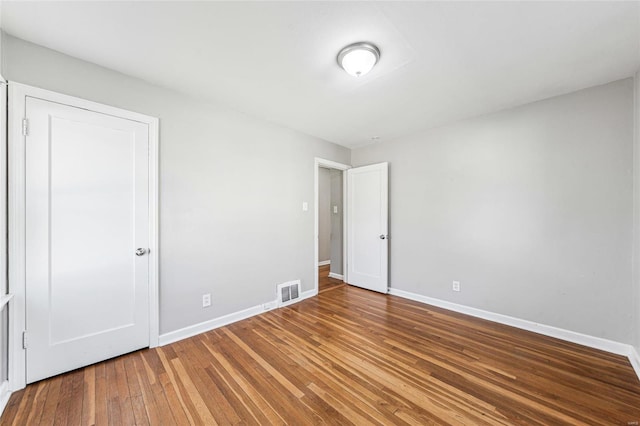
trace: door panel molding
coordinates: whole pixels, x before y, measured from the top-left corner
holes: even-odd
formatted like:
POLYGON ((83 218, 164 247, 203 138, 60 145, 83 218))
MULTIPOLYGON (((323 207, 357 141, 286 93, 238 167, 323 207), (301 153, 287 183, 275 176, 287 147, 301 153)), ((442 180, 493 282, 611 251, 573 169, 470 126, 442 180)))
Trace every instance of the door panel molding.
POLYGON ((26 352, 23 348, 23 332, 25 328, 26 313, 25 284, 25 238, 26 212, 25 137, 23 133, 23 119, 26 113, 26 98, 31 97, 143 123, 148 125, 149 143, 149 301, 150 347, 158 346, 159 332, 159 305, 158 272, 159 268, 158 211, 158 174, 159 146, 158 142, 159 122, 157 118, 22 84, 9 82, 9 153, 8 157, 9 227, 9 291, 14 295, 9 321, 9 374, 12 391, 24 388, 26 384, 26 352))

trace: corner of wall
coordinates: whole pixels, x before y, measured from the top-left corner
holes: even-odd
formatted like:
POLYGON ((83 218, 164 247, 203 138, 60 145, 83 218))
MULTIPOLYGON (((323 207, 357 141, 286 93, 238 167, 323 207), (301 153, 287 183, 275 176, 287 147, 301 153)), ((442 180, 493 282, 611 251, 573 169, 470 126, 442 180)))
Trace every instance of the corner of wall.
POLYGON ((4 72, 4 53, 3 44, 4 36, 2 19, 3 17, 2 11, 3 3, 4 2, 0 1, 0 80, 5 81, 7 81, 3 78, 4 72))
POLYGON ((3 76, 4 74, 4 68, 5 64, 4 55, 4 45, 3 47, 4 39, 4 33, 1 26, 1 19, 0 22, 0 80, 5 81, 6 81, 3 76))
POLYGON ((348 164, 353 166, 354 162, 353 164, 354 152, 355 148, 349 148, 349 162, 348 164))
POLYGON ((640 70, 635 74, 634 81, 634 107, 633 111, 634 117, 633 167, 633 255, 632 262, 633 276, 632 280, 634 300, 633 309, 633 335, 634 339, 633 344, 637 352, 640 353, 640 70))

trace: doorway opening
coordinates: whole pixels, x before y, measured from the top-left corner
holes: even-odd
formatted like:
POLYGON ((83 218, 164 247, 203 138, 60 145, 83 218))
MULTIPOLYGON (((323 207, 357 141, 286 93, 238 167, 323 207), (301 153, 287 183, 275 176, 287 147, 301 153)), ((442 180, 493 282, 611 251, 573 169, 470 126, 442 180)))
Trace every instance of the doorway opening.
POLYGON ((346 202, 346 171, 351 166, 317 158, 315 163, 315 245, 314 268, 316 272, 315 277, 315 291, 320 292, 335 288, 344 284, 346 280, 346 214, 345 210, 346 202))
POLYGON ((342 186, 343 176, 343 171, 320 166, 318 180, 318 254, 319 292, 331 289, 343 283, 343 222, 342 218, 343 206, 343 190, 342 186))

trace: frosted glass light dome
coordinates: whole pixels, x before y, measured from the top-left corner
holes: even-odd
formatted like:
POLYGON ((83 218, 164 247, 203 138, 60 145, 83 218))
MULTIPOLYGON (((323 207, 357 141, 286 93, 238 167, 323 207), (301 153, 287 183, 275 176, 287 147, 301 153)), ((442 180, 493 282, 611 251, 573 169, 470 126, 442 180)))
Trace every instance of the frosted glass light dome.
POLYGON ((337 59, 339 65, 349 74, 356 77, 359 77, 368 73, 377 63, 380 57, 380 51, 375 45, 364 42, 360 42, 348 46, 342 49, 339 53, 337 59))

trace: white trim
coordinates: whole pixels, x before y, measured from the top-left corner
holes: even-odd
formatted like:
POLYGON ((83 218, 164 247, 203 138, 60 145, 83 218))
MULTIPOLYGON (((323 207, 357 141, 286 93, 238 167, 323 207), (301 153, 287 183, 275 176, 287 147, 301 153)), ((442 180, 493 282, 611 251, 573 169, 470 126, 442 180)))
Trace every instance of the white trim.
POLYGON ((343 281, 348 283, 348 268, 347 270, 348 262, 348 249, 347 232, 348 228, 347 219, 347 182, 348 180, 346 171, 343 171, 343 225, 342 229, 343 251, 343 262, 342 266, 343 274, 343 281))
POLYGON ((4 411, 6 407, 12 392, 10 389, 9 383, 10 382, 5 380, 0 386, 0 416, 4 411))
POLYGON ((159 346, 160 323, 159 304, 159 212, 159 120, 153 117, 149 117, 149 197, 149 296, 150 336, 149 347, 151 348, 159 346))
POLYGON ((330 272, 328 276, 330 278, 332 278, 340 280, 344 280, 344 276, 342 274, 338 274, 336 273, 330 272))
MULTIPOLYGON (((633 246, 632 268, 633 302, 632 306, 633 308, 632 316, 635 347, 640 349, 640 69, 634 76, 634 112, 633 116, 634 124, 633 155, 633 246)), ((629 358, 631 363, 640 378, 640 358, 635 348, 629 358)))
MULTIPOLYGON (((317 295, 319 287, 319 273, 318 269, 319 265, 318 259, 319 253, 319 214, 318 210, 319 202, 319 170, 320 166, 343 171, 350 169, 352 166, 316 157, 314 161, 314 265, 313 269, 314 273, 314 290, 317 295)), ((343 173, 343 260, 343 268, 346 268, 346 246, 347 224, 346 219, 347 215, 346 202, 346 173, 343 173)))
POLYGON ((638 380, 640 380, 640 355, 638 355, 638 351, 633 346, 629 349, 629 353, 627 356, 631 365, 636 373, 636 376, 638 376, 638 380))
POLYGON ((389 294, 468 315, 521 329, 600 350, 624 356, 627 356, 639 380, 640 380, 640 358, 634 347, 630 345, 580 333, 505 315, 466 306, 393 288, 389 288, 389 294))
POLYGON ((9 341, 9 376, 10 388, 14 391, 24 388, 26 384, 25 352, 21 345, 22 333, 25 328, 25 162, 24 139, 21 126, 26 110, 26 97, 29 96, 140 122, 149 125, 149 207, 150 223, 149 256, 150 334, 149 347, 157 346, 159 341, 159 303, 158 274, 159 250, 158 227, 158 185, 159 119, 149 116, 22 84, 10 82, 9 87, 9 225, 9 291, 14 294, 11 311, 9 341))
POLYGON ((329 265, 331 264, 331 260, 327 260, 323 261, 319 261, 318 263, 318 266, 324 266, 329 265))
POLYGON ((628 356, 630 363, 639 379, 640 381, 640 356, 637 351, 633 346, 631 346, 629 352, 628 356))
POLYGON ((324 168, 336 169, 337 170, 346 170, 351 168, 352 166, 345 164, 337 162, 331 160, 327 160, 319 157, 315 157, 315 161, 317 165, 322 166, 324 166, 324 168))
POLYGON ((232 313, 216 318, 160 335, 159 338, 159 345, 162 346, 200 334, 223 326, 255 316, 266 311, 263 304, 261 304, 243 310, 232 313))
POLYGON ((303 291, 300 298, 296 303, 315 296, 319 294, 318 293, 317 289, 310 289, 312 290, 303 291))
MULTIPOLYGON (((239 311, 235 312, 210 320, 160 335, 159 342, 159 346, 163 346, 169 344, 221 327, 273 310, 273 306, 277 306, 277 300, 258 305, 239 311)), ((301 292, 300 298, 292 304, 282 307, 282 309, 306 299, 317 295, 317 291, 311 290, 301 292)))
MULTIPOLYGON (((0 243, 4 249, 4 253, 0 258, 0 300, 0 311, 8 309, 7 339, 10 339, 11 333, 13 306, 9 307, 9 303, 13 298, 13 294, 8 293, 7 278, 7 262, 6 249, 8 248, 7 233, 7 185, 7 133, 8 129, 7 116, 8 107, 7 102, 7 84, 0 75, 0 108, 0 232, 1 238, 0 243)), ((8 403, 11 393, 9 381, 5 380, 0 386, 0 416, 8 403)), ((5 353, 1 356, 10 359, 11 350, 10 340, 8 340, 9 344, 5 353)), ((10 369, 7 372, 7 379, 10 379, 10 369)), ((2 40, 2 32, 0 29, 0 45, 2 40)))
POLYGON ((7 294, 0 297, 0 311, 2 311, 7 304, 13 299, 13 294, 9 293, 11 294, 7 294))
POLYGON ((13 307, 9 321, 9 380, 12 392, 24 388, 26 384, 25 363, 25 354, 20 341, 25 325, 25 301, 24 297, 25 269, 25 239, 24 235, 25 225, 25 156, 21 122, 25 112, 25 101, 19 85, 11 83, 9 87, 9 101, 8 140, 8 225, 9 289, 14 295, 13 307))
MULTIPOLYGON (((7 185, 7 129, 7 85, 4 81, 0 81, 0 235, 2 235, 2 245, 6 250, 8 241, 6 239, 7 231, 6 227, 7 223, 7 185)), ((0 257, 0 284, 1 294, 5 294, 5 289, 7 289, 7 263, 6 254, 0 257)), ((0 36, 2 34, 0 29, 0 36)))

